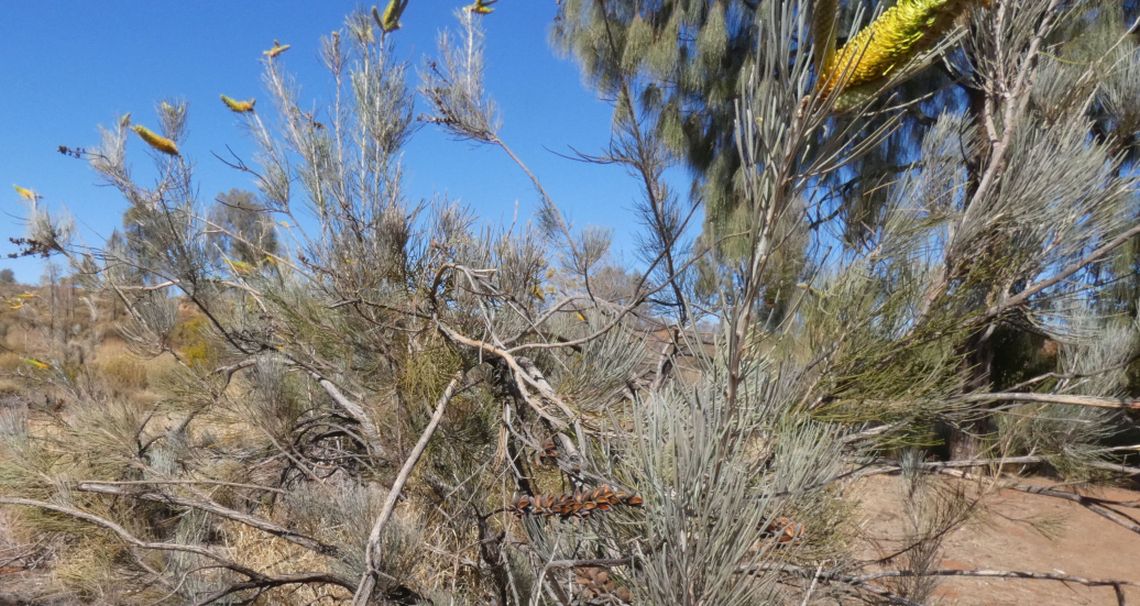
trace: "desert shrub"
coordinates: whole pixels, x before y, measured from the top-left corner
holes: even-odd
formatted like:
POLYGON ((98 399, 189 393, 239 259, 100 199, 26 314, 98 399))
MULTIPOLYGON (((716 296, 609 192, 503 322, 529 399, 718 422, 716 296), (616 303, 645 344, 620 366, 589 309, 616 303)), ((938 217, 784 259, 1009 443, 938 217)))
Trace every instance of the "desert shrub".
MULTIPOLYGON (((266 52, 264 79, 278 115, 240 114, 258 152, 235 165, 256 177, 256 191, 233 217, 198 200, 194 164, 178 149, 192 115, 185 102, 161 101, 153 129, 117 117, 98 146, 80 154, 129 204, 123 228, 96 254, 68 242, 66 227, 41 210, 30 222, 35 248, 65 255, 86 284, 122 304, 119 334, 141 364, 109 351, 94 379, 65 347, 39 379, 64 393, 68 407, 36 430, 4 435, 0 503, 18 509, 25 527, 68 540, 56 566, 62 586, 90 600, 148 603, 310 602, 523 604, 628 603, 739 606, 847 596, 904 603, 932 593, 930 579, 872 584, 859 580, 844 482, 859 471, 936 444, 940 429, 957 440, 949 454, 982 458, 1022 452, 1090 467, 1100 434, 1074 428, 1118 392, 1126 340, 1095 346, 1113 324, 1091 319, 1107 286, 1105 256, 1140 231, 1127 218, 1137 190, 1121 155, 1093 137, 1088 105, 1032 93, 1043 40, 1055 40, 1084 13, 1079 5, 999 0, 991 7, 932 1, 885 13, 850 44, 877 44, 852 88, 834 59, 863 54, 852 46, 835 55, 834 1, 746 2, 752 40, 718 112, 720 159, 706 158, 720 185, 682 200, 665 178, 693 127, 655 91, 634 94, 647 75, 691 85, 693 72, 672 72, 686 41, 684 18, 726 28, 725 14, 669 15, 662 36, 629 4, 565 2, 583 36, 575 50, 609 58, 612 68, 592 73, 615 105, 612 141, 597 162, 620 164, 643 185, 641 264, 615 269, 608 232, 575 228, 501 133, 499 110, 483 88, 482 2, 459 14, 459 34, 446 33, 415 91, 390 45, 405 2, 350 17, 320 47, 337 100, 314 114, 285 69, 284 45, 266 52), (416 129, 416 94, 427 103, 422 122, 505 154, 533 184, 539 207, 534 223, 486 230, 450 200, 408 203, 399 154, 416 129), (927 117, 870 210, 849 184, 915 106, 892 107, 886 91, 962 39, 995 122, 958 110, 927 117), (1089 379, 1066 386, 1045 376, 1002 375, 1016 394, 995 393, 992 337, 999 326, 1067 337, 1060 373, 1089 379), (1031 396, 1045 404, 1088 403, 1061 423, 1001 403, 1031 396), (150 146, 156 178, 149 186, 133 179, 127 141, 150 146), (699 239, 690 228, 705 194, 717 195, 699 239), (602 32, 628 18, 629 48, 602 32), (145 388, 156 397, 117 397, 113 390, 145 388), (968 33, 956 24, 978 12, 968 33)), ((930 570, 944 530, 961 522, 970 504, 925 482, 928 466, 912 453, 903 466, 915 504, 907 513, 910 572, 930 570)), ((1088 84, 1102 66, 1094 62, 1045 77, 1051 91, 1088 84)), ((711 70, 727 32, 708 30, 697 38, 711 70)))
POLYGON ((221 353, 219 345, 213 334, 207 318, 200 314, 191 314, 176 324, 171 336, 171 347, 182 357, 186 364, 195 368, 208 369, 216 366, 220 358, 221 353))

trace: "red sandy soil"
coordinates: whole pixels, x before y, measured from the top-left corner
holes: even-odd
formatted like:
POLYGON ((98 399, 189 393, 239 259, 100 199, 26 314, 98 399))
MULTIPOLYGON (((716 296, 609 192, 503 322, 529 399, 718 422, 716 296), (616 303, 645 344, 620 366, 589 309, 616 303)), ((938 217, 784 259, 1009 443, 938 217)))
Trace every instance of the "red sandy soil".
MULTIPOLYGON (((1125 580, 1140 584, 1140 535, 1069 500, 1006 489, 987 490, 974 517, 946 537, 938 568, 1045 572, 1095 579, 1125 580), (1030 521, 1047 522, 1047 535, 1034 528, 1030 521)), ((930 603, 963 606, 1029 605, 1038 606, 1114 605, 1118 603, 1112 587, 1092 587, 1049 580, 943 577, 930 603)), ((848 493, 863 503, 859 513, 867 540, 861 556, 867 559, 882 557, 898 548, 902 521, 901 482, 899 477, 876 476, 860 480, 848 493)), ((1079 493, 1132 504, 1119 510, 1140 521, 1140 492, 1115 488, 1082 488, 1079 493)), ((1140 587, 1122 588, 1128 604, 1140 604, 1140 587)), ((1018 480, 1023 484, 1050 486, 1056 482, 1034 478, 1018 480)), ((979 494, 973 481, 946 478, 946 482, 967 482, 970 494, 979 494)))

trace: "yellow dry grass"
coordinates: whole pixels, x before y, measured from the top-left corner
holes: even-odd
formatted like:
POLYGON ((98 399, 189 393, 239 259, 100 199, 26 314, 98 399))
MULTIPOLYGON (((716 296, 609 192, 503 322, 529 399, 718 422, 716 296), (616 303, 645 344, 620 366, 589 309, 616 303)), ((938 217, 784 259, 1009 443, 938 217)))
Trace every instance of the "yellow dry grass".
MULTIPOLYGON (((221 525, 232 559, 268 575, 329 571, 333 563, 331 559, 281 539, 263 533, 236 522, 225 521, 221 525)), ((316 603, 327 604, 346 604, 351 602, 352 594, 343 588, 335 585, 307 585, 284 586, 266 592, 254 603, 290 606, 305 606, 316 603)))

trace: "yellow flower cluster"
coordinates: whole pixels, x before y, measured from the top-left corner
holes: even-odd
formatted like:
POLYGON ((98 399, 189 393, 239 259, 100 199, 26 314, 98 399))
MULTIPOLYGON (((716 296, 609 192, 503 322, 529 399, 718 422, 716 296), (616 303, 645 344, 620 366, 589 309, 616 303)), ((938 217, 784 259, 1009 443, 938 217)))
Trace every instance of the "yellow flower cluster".
POLYGON ((141 125, 136 125, 131 127, 145 142, 153 148, 163 153, 176 156, 179 155, 179 151, 175 143, 170 139, 162 136, 141 125))
POLYGON ((464 8, 467 10, 476 14, 484 15, 492 13, 494 9, 490 5, 498 1, 496 0, 476 0, 476 2, 464 8))
POLYGON ((282 45, 276 40, 275 40, 272 48, 262 52, 267 58, 272 59, 276 58, 277 56, 291 48, 291 45, 287 44, 282 45))
POLYGON ((254 110, 255 99, 252 99, 244 101, 239 101, 223 94, 220 97, 223 103, 233 112, 240 113, 253 112, 254 110))
POLYGON ((842 92, 861 86, 878 82, 890 76, 920 53, 933 47, 942 37, 953 29, 956 19, 979 0, 900 0, 897 5, 885 11, 824 62, 819 79, 819 88, 825 95, 838 88, 842 92))
POLYGON ((374 5, 372 8, 372 15, 377 24, 384 33, 389 33, 398 29, 401 27, 400 18, 407 5, 409 0, 390 0, 382 15, 374 5))
POLYGON ((13 187, 19 196, 25 200, 32 202, 34 202, 40 197, 34 191, 24 187, 17 185, 13 185, 13 187))

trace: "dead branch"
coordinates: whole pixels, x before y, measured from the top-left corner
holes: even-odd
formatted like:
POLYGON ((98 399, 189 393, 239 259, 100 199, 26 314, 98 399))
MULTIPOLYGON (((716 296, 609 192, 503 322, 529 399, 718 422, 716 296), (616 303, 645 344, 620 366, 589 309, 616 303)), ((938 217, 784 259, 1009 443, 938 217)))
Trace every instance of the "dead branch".
POLYGON ((775 571, 810 580, 814 582, 823 581, 847 585, 857 590, 875 595, 891 604, 902 606, 923 606, 917 602, 891 592, 857 576, 844 575, 836 571, 825 571, 786 564, 771 563, 742 567, 738 572, 742 574, 755 574, 759 572, 775 571))
POLYGON ((381 441, 379 432, 361 404, 348 398, 332 381, 313 372, 313 377, 331 398, 356 421, 367 439, 368 448, 374 454, 383 458, 388 458, 389 454, 381 441))
POLYGON ((235 583, 224 589, 216 592, 196 602, 195 606, 203 606, 216 602, 229 595, 242 591, 252 589, 265 590, 286 585, 297 584, 328 584, 337 585, 349 590, 354 589, 354 584, 340 576, 322 573, 295 573, 235 583))
POLYGON ((335 556, 339 553, 337 547, 273 523, 265 519, 228 508, 204 497, 188 497, 155 490, 98 482, 81 482, 75 485, 75 489, 84 492, 124 496, 196 509, 249 526, 321 554, 335 556))
MULTIPOLYGON (((1112 509, 1106 505, 1119 504, 1109 500, 1059 490, 1052 488, 1005 481, 997 483, 997 487, 1044 496, 1059 498, 1077 503, 1094 513, 1103 517, 1135 533, 1140 534, 1140 525, 1128 517, 1112 509)), ((983 479, 978 476, 954 469, 938 469, 937 472, 965 479, 983 479)))
POLYGON ((1113 409, 1140 410, 1140 400, 1132 398, 1117 398, 1064 394, 1047 394, 1027 392, 998 392, 994 393, 978 393, 966 394, 954 399, 963 402, 987 402, 1007 400, 1069 405, 1113 409))
POLYGON ((458 391, 466 375, 466 371, 458 371, 451 380, 438 400, 430 421, 405 461, 386 497, 383 507, 370 532, 365 555, 365 570, 353 599, 353 606, 367 606, 370 602, 377 580, 380 576, 380 554, 383 531, 393 512, 398 498, 412 471, 422 455, 442 418, 448 404, 458 391))
POLYGON ((1006 578, 1032 580, 1045 580, 1079 584, 1089 587, 1113 587, 1119 605, 1125 604, 1122 586, 1140 587, 1140 583, 1133 581, 1114 579, 1094 579, 1058 573, 1006 570, 994 570, 980 569, 970 570, 948 569, 937 569, 924 571, 899 570, 878 572, 855 577, 855 579, 866 582, 887 578, 894 578, 924 576, 949 576, 995 578, 1006 578))
POLYGON ((11 505, 37 508, 62 514, 91 523, 109 530, 118 536, 125 542, 137 548, 160 551, 172 551, 190 553, 210 559, 223 567, 253 579, 267 579, 265 575, 231 560, 216 552, 201 546, 163 542, 150 542, 139 539, 117 523, 78 508, 25 498, 0 496, 0 505, 11 505))

